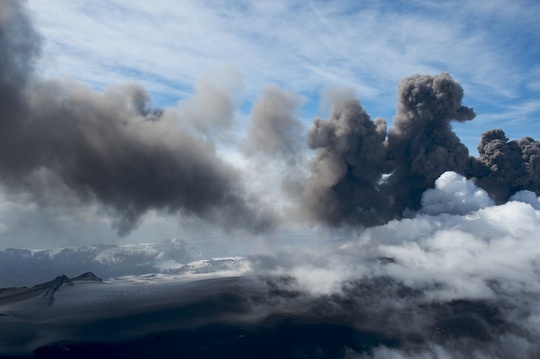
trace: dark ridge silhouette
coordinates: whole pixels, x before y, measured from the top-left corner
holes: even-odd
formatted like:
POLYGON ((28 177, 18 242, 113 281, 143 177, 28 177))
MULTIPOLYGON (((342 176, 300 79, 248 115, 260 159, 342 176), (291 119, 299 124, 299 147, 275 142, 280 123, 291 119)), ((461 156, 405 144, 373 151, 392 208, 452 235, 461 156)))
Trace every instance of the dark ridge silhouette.
POLYGON ((64 284, 72 284, 72 280, 65 275, 61 275, 50 281, 43 283, 35 285, 34 287, 51 287, 60 286, 64 284))
POLYGON ((102 282, 102 279, 96 276, 94 273, 90 272, 86 272, 76 277, 72 278, 71 279, 72 282, 81 281, 93 281, 102 282))

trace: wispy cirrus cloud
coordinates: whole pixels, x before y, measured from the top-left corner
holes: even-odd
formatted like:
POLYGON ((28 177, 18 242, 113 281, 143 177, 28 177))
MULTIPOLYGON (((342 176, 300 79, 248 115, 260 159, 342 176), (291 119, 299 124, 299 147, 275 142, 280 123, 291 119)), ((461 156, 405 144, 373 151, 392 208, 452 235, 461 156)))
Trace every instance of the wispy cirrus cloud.
POLYGON ((413 73, 434 73, 445 71, 452 73, 479 102, 485 101, 484 95, 506 98, 519 96, 519 89, 529 80, 522 70, 527 64, 522 53, 529 50, 538 37, 532 19, 540 10, 537 5, 526 2, 500 2, 495 5, 479 5, 466 1, 435 5, 417 1, 411 5, 384 1, 368 6, 350 2, 329 3, 321 2, 300 3, 278 2, 271 5, 237 1, 233 4, 184 1, 180 5, 160 1, 149 3, 140 1, 99 3, 59 1, 55 2, 30 2, 47 42, 49 58, 56 59, 47 71, 67 74, 96 85, 133 80, 143 82, 156 97, 171 100, 190 91, 197 79, 206 73, 222 66, 236 66, 246 77, 251 94, 264 85, 274 83, 313 97, 321 87, 343 83, 356 85, 364 102, 373 102, 375 112, 384 106, 383 115, 390 116, 394 101, 394 90, 400 79, 413 73))

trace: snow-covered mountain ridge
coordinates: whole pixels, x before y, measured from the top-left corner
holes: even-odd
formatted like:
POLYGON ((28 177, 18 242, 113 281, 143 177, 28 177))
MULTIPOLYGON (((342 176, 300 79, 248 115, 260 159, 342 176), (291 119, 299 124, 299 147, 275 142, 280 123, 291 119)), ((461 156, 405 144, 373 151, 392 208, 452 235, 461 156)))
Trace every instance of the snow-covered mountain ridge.
POLYGON ((129 244, 104 244, 80 247, 72 247, 43 250, 19 249, 8 249, 0 251, 0 288, 7 287, 29 286, 46 281, 60 273, 64 273, 70 277, 77 275, 82 271, 93 272, 103 278, 154 273, 166 273, 180 269, 189 263, 202 259, 202 253, 181 239, 171 239, 157 243, 129 244))

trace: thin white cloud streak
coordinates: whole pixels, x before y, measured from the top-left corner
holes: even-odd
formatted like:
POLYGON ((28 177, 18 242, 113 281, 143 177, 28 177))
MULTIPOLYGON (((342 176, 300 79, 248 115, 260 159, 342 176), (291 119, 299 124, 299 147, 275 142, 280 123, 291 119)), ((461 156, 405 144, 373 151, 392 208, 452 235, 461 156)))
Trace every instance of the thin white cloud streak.
MULTIPOLYGON (((175 4, 159 1, 107 2, 31 1, 40 28, 48 41, 48 58, 55 58, 57 66, 48 72, 73 75, 86 82, 110 84, 111 73, 114 80, 168 79, 170 87, 186 90, 192 87, 196 80, 209 71, 224 65, 237 66, 247 78, 251 93, 269 83, 282 84, 301 93, 309 93, 322 87, 342 82, 371 87, 366 91, 360 90, 360 95, 370 100, 382 93, 387 103, 394 105, 393 90, 400 79, 413 73, 451 72, 470 92, 479 90, 503 97, 514 97, 525 77, 513 65, 517 55, 503 50, 497 37, 500 30, 482 26, 489 22, 504 21, 506 27, 532 26, 528 21, 518 23, 498 8, 510 9, 512 14, 531 18, 531 13, 538 13, 538 7, 534 5, 507 3, 494 7, 462 2, 435 8, 425 5, 404 11, 404 4, 384 3, 367 8, 349 2, 329 3, 314 2, 307 5, 279 1, 271 6, 240 2, 232 4, 183 1, 175 4), (102 73, 91 69, 88 64, 103 69, 102 73)), ((150 81, 150 92, 159 93, 166 89, 160 89, 150 81)))
POLYGON ((508 125, 524 119, 530 118, 536 113, 540 110, 540 101, 536 100, 531 101, 526 101, 516 105, 507 106, 504 112, 492 113, 487 113, 480 115, 481 121, 488 122, 494 124, 498 122, 507 121, 508 125))
POLYGON ((530 136, 536 139, 540 136, 540 125, 537 120, 540 113, 540 101, 535 99, 531 99, 499 107, 488 110, 491 112, 480 112, 475 120, 476 125, 473 129, 463 126, 457 132, 462 140, 469 148, 474 147, 479 143, 481 133, 494 128, 500 128, 504 130, 508 138, 513 139, 518 139, 526 136, 530 136))

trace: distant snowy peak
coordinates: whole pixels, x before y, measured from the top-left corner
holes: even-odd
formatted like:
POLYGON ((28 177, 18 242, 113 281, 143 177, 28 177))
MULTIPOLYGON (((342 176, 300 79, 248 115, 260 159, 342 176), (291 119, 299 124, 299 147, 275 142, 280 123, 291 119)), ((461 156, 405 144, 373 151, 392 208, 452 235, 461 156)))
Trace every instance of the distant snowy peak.
POLYGON ((116 264, 124 260, 138 256, 146 258, 160 259, 166 256, 179 261, 188 262, 195 260, 201 257, 201 253, 196 249, 182 240, 176 239, 170 239, 162 242, 156 243, 126 244, 102 244, 79 247, 68 247, 43 250, 21 249, 17 249, 9 248, 0 252, 0 256, 4 257, 15 256, 13 257, 44 259, 44 258, 55 259, 61 259, 68 256, 78 255, 87 259, 105 264, 116 264))
POLYGON ((50 257, 56 259, 64 257, 69 257, 78 256, 85 257, 89 260, 100 263, 104 265, 119 265, 132 263, 139 265, 158 261, 168 259, 183 263, 187 263, 201 257, 200 252, 182 240, 172 239, 158 243, 126 244, 106 244, 75 248, 66 248, 54 250, 47 250, 50 257))
POLYGON ((73 247, 43 250, 15 249, 7 249, 0 252, 0 287, 8 287, 27 286, 46 281, 59 273, 64 273, 73 276, 85 271, 95 273, 104 278, 131 275, 166 272, 180 268, 186 264, 201 259, 201 252, 182 240, 178 239, 171 239, 157 243, 129 244, 103 244, 81 247, 73 247))
POLYGON ((67 260, 71 262, 78 259, 82 259, 81 264, 90 262, 94 262, 106 265, 118 265, 131 262, 140 264, 167 259, 171 259, 178 262, 187 263, 201 258, 201 252, 180 239, 171 239, 158 243, 126 244, 102 244, 80 247, 71 247, 42 250, 16 249, 10 248, 0 252, 0 258, 15 257, 42 260, 50 259, 57 261, 67 260))

